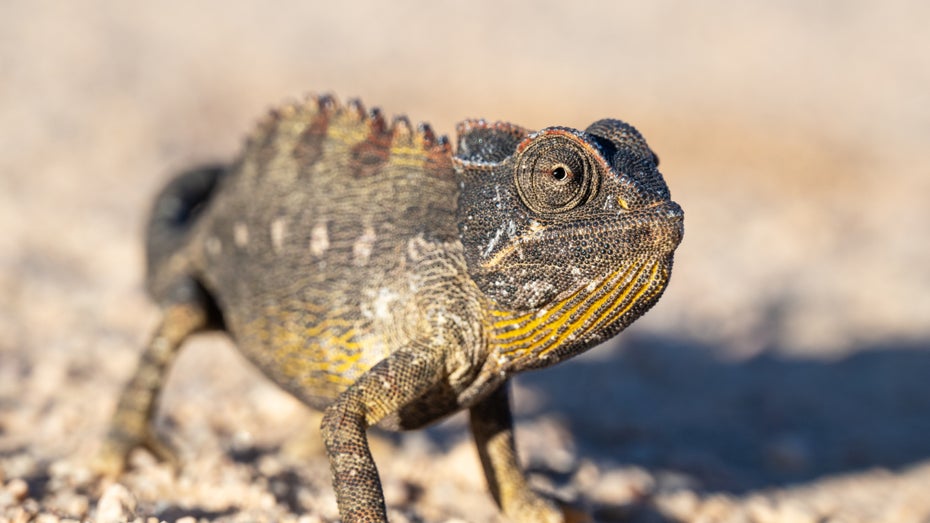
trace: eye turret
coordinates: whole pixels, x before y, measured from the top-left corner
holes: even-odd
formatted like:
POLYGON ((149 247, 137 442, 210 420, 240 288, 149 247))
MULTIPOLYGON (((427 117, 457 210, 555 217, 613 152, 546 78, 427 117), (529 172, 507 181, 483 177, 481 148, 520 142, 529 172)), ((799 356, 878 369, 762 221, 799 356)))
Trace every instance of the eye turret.
POLYGON ((578 207, 596 194, 598 188, 600 175, 595 166, 588 151, 575 138, 562 134, 552 134, 539 137, 523 148, 517 161, 515 184, 521 201, 534 213, 545 215, 562 213, 578 207))

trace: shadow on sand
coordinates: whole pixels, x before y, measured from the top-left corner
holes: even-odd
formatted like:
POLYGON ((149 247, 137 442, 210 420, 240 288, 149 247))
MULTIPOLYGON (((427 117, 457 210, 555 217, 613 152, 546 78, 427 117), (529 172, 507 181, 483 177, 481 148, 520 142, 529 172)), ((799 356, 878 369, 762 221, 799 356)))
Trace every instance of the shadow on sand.
POLYGON ((829 361, 786 357, 775 351, 748 360, 733 362, 722 361, 711 348, 681 339, 628 334, 621 343, 601 347, 573 361, 518 377, 519 383, 535 398, 532 407, 517 409, 520 420, 544 414, 561 418, 575 439, 578 455, 606 464, 637 464, 653 470, 680 472, 696 480, 698 488, 738 493, 753 489, 804 482, 825 476, 879 467, 898 469, 930 457, 930 341, 906 342, 860 347, 844 359, 829 361))

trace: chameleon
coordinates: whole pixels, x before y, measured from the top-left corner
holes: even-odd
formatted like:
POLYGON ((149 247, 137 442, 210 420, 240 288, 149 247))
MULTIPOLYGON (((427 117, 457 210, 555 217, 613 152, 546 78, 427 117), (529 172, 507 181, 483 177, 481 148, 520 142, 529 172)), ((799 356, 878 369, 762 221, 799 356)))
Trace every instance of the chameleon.
POLYGON ((168 454, 152 427, 158 396, 178 349, 193 333, 224 330, 246 358, 274 382, 323 415, 320 424, 341 519, 346 523, 388 521, 379 476, 368 446, 367 429, 376 425, 389 430, 416 430, 465 408, 490 492, 505 517, 516 522, 563 522, 570 511, 529 488, 515 449, 507 380, 517 373, 554 365, 613 337, 658 302, 669 281, 675 251, 683 236, 683 210, 671 198, 656 157, 636 128, 616 119, 602 119, 582 130, 555 125, 535 132, 511 123, 471 119, 458 123, 456 147, 425 124, 414 127, 404 115, 387 120, 378 108, 368 110, 356 99, 341 103, 329 95, 310 96, 272 109, 250 134, 238 158, 226 164, 201 166, 177 175, 156 197, 146 230, 146 287, 162 316, 118 402, 99 456, 101 469, 115 475, 124 469, 129 451, 140 446, 168 454))

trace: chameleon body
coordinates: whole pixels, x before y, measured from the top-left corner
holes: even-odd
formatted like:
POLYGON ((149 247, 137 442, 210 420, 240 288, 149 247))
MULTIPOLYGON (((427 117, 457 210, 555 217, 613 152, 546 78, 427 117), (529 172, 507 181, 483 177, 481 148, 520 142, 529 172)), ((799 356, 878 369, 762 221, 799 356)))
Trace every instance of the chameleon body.
POLYGON ((462 409, 469 409, 471 427, 492 494, 506 516, 516 521, 563 521, 562 510, 528 488, 514 449, 506 380, 519 371, 547 366, 581 352, 617 334, 657 302, 669 279, 674 251, 683 236, 682 210, 671 200, 654 155, 636 129, 617 120, 600 120, 582 131, 557 126, 533 132, 512 124, 469 120, 459 124, 457 148, 422 124, 414 130, 403 116, 388 124, 378 110, 366 111, 357 100, 341 105, 324 95, 278 108, 256 127, 237 160, 228 165, 196 169, 179 175, 157 197, 147 233, 148 289, 164 315, 120 401, 101 458, 105 470, 118 473, 133 446, 160 448, 150 429, 158 392, 177 349, 192 332, 224 329, 248 359, 274 381, 307 404, 323 411, 322 434, 330 461, 340 514, 345 522, 384 522, 386 514, 377 470, 369 452, 365 430, 375 424, 398 431, 421 427, 462 409))

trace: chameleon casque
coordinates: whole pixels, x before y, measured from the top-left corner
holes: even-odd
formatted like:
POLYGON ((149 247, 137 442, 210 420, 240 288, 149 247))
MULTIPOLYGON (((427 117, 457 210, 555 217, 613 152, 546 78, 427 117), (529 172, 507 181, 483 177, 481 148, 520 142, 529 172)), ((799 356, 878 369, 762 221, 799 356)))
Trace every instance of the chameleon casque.
POLYGON ((147 288, 164 315, 119 403, 99 461, 112 475, 120 472, 132 447, 158 448, 151 426, 159 391, 180 344, 199 330, 227 331, 244 355, 277 384, 324 414, 321 429, 330 462, 339 511, 344 522, 383 522, 387 519, 378 472, 369 451, 366 429, 374 425, 403 431, 424 426, 462 409, 469 409, 470 425, 492 495, 507 517, 518 522, 563 521, 559 506, 529 489, 515 452, 506 380, 516 373, 557 363, 614 336, 654 305, 668 284, 674 252, 683 235, 683 212, 671 199, 654 154, 636 129, 618 120, 601 119, 583 131, 557 126, 534 132, 512 124, 467 120, 457 125, 457 150, 423 124, 414 130, 403 116, 388 124, 377 109, 366 111, 357 100, 341 105, 330 96, 318 96, 274 110, 253 132, 238 159, 228 165, 195 169, 177 176, 157 197, 147 230, 147 288))

